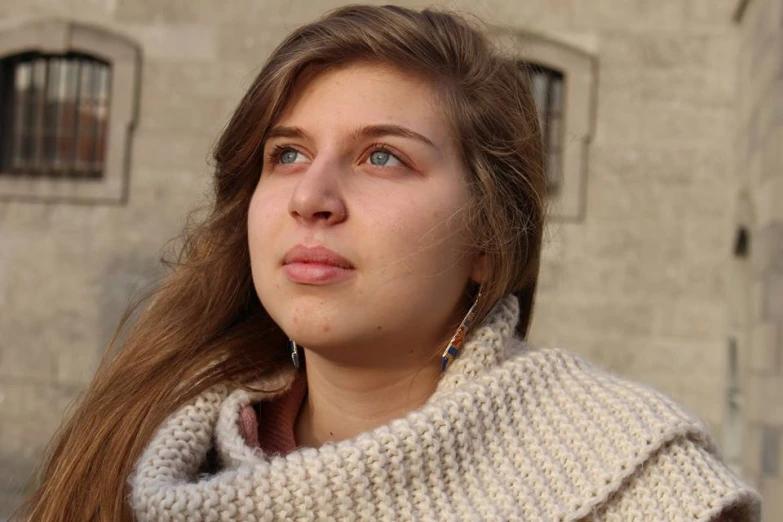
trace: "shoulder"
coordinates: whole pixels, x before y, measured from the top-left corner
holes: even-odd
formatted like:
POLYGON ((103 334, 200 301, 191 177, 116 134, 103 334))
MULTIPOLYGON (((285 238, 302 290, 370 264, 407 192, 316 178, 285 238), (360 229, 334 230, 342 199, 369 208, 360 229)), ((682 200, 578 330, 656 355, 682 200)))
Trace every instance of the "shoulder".
POLYGON ((581 516, 593 515, 595 519, 647 520, 652 519, 714 521, 729 508, 735 514, 727 520, 745 521, 757 520, 759 497, 721 463, 716 445, 702 422, 672 399, 646 385, 625 379, 601 368, 566 350, 536 347, 515 339, 508 360, 499 369, 498 378, 505 381, 527 425, 517 428, 524 438, 531 430, 540 436, 544 434, 543 442, 554 459, 579 471, 570 473, 569 482, 581 485, 591 498, 584 499, 581 516))
POLYGON ((535 399, 537 406, 557 411, 581 430, 594 431, 596 424, 602 425, 600 436, 614 439, 621 447, 625 441, 637 448, 638 444, 656 446, 678 435, 687 434, 711 449, 715 446, 705 426, 698 418, 675 401, 651 387, 622 377, 598 366, 567 350, 535 346, 515 339, 510 348, 509 358, 500 368, 500 373, 508 372, 515 383, 513 393, 525 398, 522 402, 535 399))

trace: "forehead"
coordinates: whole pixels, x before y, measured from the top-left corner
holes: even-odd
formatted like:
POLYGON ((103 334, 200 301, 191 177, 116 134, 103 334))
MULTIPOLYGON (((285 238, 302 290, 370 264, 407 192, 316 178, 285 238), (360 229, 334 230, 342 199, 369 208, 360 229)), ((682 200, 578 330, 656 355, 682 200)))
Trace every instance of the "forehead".
POLYGON ((324 126, 331 130, 349 130, 364 125, 391 124, 405 126, 425 135, 434 141, 444 144, 449 141, 450 134, 445 115, 438 102, 435 90, 429 81, 390 65, 359 62, 308 74, 296 87, 294 95, 276 124, 303 127, 324 126))

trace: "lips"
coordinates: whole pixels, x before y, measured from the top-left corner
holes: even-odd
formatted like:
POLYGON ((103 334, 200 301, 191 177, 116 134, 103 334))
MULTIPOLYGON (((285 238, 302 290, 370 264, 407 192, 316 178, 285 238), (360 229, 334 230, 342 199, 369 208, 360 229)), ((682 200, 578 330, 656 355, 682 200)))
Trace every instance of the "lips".
POLYGON ((338 254, 322 246, 308 247, 301 245, 297 245, 286 253, 283 262, 284 265, 295 263, 318 264, 332 266, 347 269, 353 269, 354 267, 349 261, 338 254))
POLYGON ((323 285, 337 282, 351 276, 354 272, 354 267, 352 263, 335 252, 323 246, 309 247, 298 245, 286 252, 283 261, 283 270, 288 279, 295 283, 315 285, 323 285))

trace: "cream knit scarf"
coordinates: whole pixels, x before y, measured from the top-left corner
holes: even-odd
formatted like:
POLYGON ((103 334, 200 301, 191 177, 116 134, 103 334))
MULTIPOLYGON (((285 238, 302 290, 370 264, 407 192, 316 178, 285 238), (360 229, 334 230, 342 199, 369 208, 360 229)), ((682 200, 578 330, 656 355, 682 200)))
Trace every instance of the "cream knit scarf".
MULTIPOLYGON (((513 337, 518 314, 517 299, 508 296, 470 337, 460 356, 449 367, 436 392, 424 406, 395 421, 346 441, 297 450, 285 456, 270 456, 246 446, 237 424, 241 406, 274 396, 220 387, 207 391, 173 414, 161 427, 138 462, 132 481, 131 505, 138 521, 275 521, 279 520, 330 521, 566 521, 575 520, 650 521, 711 521, 723 512, 723 520, 758 520, 759 498, 720 463, 704 427, 671 401, 648 388, 614 377, 561 350, 533 348, 513 337), (221 459, 222 471, 212 476, 198 476, 198 468, 213 445, 221 459)), ((290 384, 294 374, 288 371, 264 383, 273 389, 290 384)))

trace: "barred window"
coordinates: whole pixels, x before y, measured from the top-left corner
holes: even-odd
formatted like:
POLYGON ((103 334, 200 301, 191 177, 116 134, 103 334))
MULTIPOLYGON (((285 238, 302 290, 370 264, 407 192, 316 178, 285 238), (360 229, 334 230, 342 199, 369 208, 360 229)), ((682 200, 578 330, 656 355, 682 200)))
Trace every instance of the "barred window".
POLYGON ((531 88, 537 107, 544 148, 547 158, 547 176, 550 189, 557 190, 562 184, 563 118, 564 86, 564 76, 562 72, 530 62, 521 62, 520 66, 529 74, 531 88))
POLYGON ((34 53, 25 53, 4 58, 0 64, 0 94, 2 102, 2 124, 0 128, 0 173, 6 176, 84 178, 101 178, 104 174, 112 77, 110 65, 102 60, 80 53, 53 55, 34 53))
POLYGON ((496 28, 489 32, 490 40, 509 58, 515 61, 528 79, 537 107, 542 129, 543 145, 547 155, 547 174, 550 187, 548 198, 551 219, 555 221, 580 221, 585 217, 588 162, 587 154, 594 132, 598 60, 593 51, 548 35, 527 31, 496 28))

